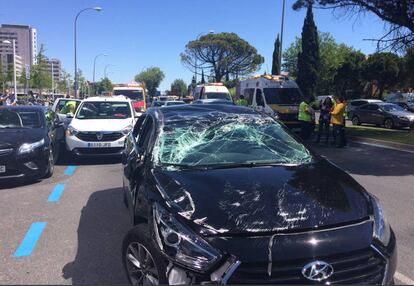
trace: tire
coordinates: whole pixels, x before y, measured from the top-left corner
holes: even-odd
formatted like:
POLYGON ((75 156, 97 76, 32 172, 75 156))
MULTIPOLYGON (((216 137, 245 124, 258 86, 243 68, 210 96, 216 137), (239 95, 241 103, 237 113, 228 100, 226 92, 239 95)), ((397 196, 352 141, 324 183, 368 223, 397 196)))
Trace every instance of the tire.
POLYGON ((393 129, 394 127, 394 123, 392 119, 389 118, 385 120, 384 123, 384 127, 387 129, 393 129))
POLYGON ((156 281, 158 284, 167 285, 168 281, 166 275, 167 267, 161 254, 154 246, 149 233, 149 228, 147 224, 139 224, 130 230, 126 235, 123 241, 122 250, 122 258, 125 271, 130 283, 134 285, 143 285, 144 282, 152 284, 156 281), (136 271, 139 269, 136 264, 133 264, 130 259, 131 254, 135 261, 142 262, 138 265, 144 265, 144 271, 136 271), (136 270, 132 274, 131 270, 136 270), (154 279, 156 275, 158 279, 154 279), (137 259, 140 256, 141 260, 137 259))
POLYGON ((353 116, 352 120, 352 124, 355 126, 360 126, 361 124, 361 122, 358 116, 353 116))
POLYGON ((53 146, 51 146, 50 149, 49 153, 47 169, 46 173, 45 178, 51 178, 54 172, 55 159, 53 150, 53 146))
POLYGON ((128 208, 128 202, 127 198, 126 193, 124 182, 123 183, 123 189, 122 187, 123 195, 123 203, 126 208, 128 208))

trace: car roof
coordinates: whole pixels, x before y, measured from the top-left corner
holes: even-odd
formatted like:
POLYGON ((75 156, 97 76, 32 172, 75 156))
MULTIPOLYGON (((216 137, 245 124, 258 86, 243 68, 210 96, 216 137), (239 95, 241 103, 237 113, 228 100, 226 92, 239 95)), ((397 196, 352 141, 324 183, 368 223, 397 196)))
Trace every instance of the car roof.
POLYGON ((89 97, 89 98, 82 100, 85 102, 130 102, 132 101, 128 98, 123 96, 113 96, 115 97, 109 96, 97 96, 93 97, 89 97))
POLYGON ((42 106, 38 105, 20 105, 16 106, 0 106, 0 110, 4 109, 20 111, 37 111, 44 112, 44 111, 49 109, 49 107, 42 106))
POLYGON ((197 118, 207 118, 212 116, 216 118, 217 113, 236 114, 240 114, 260 116, 266 116, 262 114, 255 111, 251 108, 233 105, 214 104, 204 105, 200 105, 187 104, 183 105, 167 106, 161 109, 159 108, 149 108, 147 112, 151 115, 157 120, 163 123, 168 121, 183 120, 190 118, 192 119, 197 118))

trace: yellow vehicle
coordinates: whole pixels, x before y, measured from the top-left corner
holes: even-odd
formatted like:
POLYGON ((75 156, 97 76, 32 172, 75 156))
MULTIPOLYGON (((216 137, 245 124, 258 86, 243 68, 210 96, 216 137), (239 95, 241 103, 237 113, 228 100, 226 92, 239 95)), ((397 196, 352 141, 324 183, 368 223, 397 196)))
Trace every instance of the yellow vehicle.
POLYGON ((118 96, 122 95, 130 99, 132 102, 133 107, 137 112, 142 113, 146 111, 147 109, 147 91, 145 87, 145 84, 132 81, 132 82, 125 84, 114 84, 113 87, 112 95, 114 96, 118 96))
POLYGON ((249 106, 256 110, 277 118, 286 125, 293 128, 301 126, 298 120, 299 105, 303 100, 304 96, 295 81, 291 80, 286 76, 280 75, 261 75, 240 81, 238 85, 237 92, 238 96, 243 95, 249 106))

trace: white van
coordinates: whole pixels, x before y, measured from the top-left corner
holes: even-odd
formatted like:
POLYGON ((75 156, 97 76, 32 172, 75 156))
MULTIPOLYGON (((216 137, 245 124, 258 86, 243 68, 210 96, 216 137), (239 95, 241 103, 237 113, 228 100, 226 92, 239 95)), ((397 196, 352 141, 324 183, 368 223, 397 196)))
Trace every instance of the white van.
POLYGON ((260 75, 239 82, 237 90, 238 96, 243 95, 249 106, 258 111, 263 112, 271 116, 277 116, 280 121, 290 127, 299 127, 300 123, 298 117, 299 106, 304 97, 296 82, 283 75, 260 75))
POLYGON ((225 87, 223 83, 209 83, 204 85, 198 86, 196 87, 194 96, 194 100, 205 99, 219 99, 233 101, 229 91, 226 86, 225 87))

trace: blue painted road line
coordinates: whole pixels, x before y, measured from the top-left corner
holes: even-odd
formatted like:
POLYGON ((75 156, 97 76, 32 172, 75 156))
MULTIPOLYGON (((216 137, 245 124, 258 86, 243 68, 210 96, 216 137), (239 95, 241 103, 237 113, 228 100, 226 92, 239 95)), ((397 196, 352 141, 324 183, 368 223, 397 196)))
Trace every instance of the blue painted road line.
POLYGON ((76 170, 76 166, 69 166, 65 169, 64 174, 66 176, 71 176, 74 172, 76 170))
POLYGON ((57 184, 51 194, 50 194, 48 198, 48 202, 55 202, 59 201, 60 198, 65 188, 65 185, 63 184, 57 184))
POLYGON ((30 256, 36 245, 47 223, 45 222, 34 222, 30 227, 19 247, 18 247, 13 256, 16 257, 30 256))

